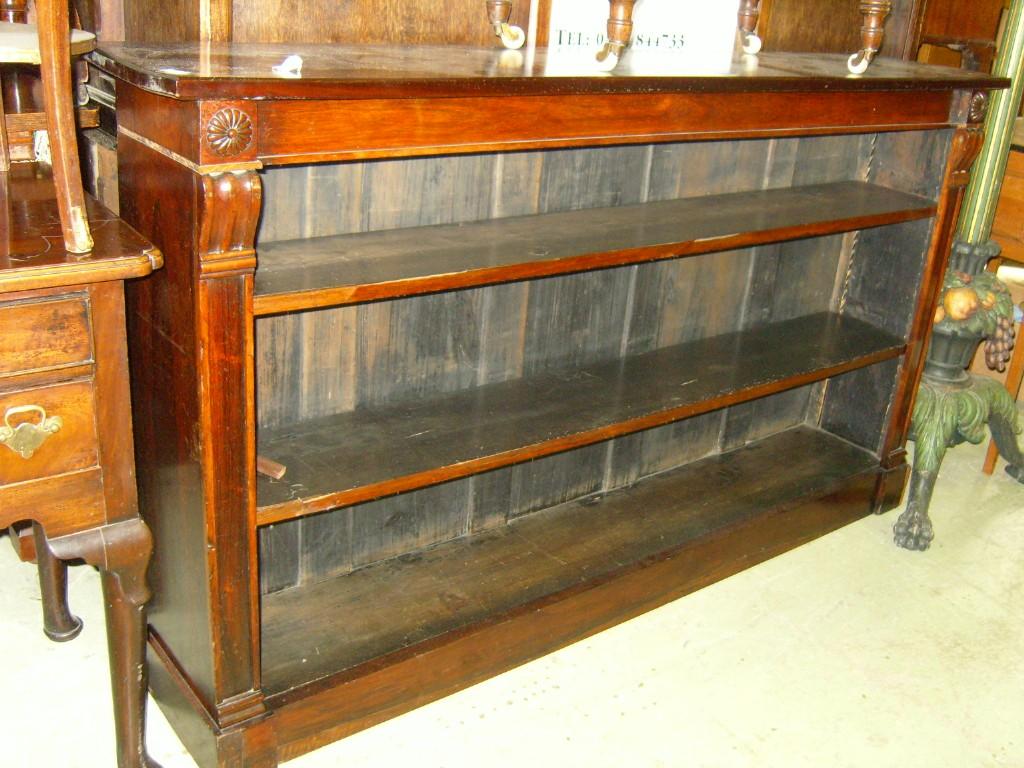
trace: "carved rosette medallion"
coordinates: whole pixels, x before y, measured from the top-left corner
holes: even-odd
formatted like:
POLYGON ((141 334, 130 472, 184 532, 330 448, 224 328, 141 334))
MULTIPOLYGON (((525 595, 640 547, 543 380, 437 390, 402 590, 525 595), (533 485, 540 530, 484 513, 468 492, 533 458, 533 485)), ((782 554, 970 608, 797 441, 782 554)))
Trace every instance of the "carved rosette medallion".
POLYGON ((971 97, 968 114, 968 119, 970 123, 980 123, 984 121, 987 111, 989 98, 987 91, 975 91, 971 97))
POLYGON ((206 127, 206 140, 213 153, 220 157, 228 158, 243 153, 252 144, 253 128, 251 118, 244 112, 236 108, 223 108, 213 114, 208 121, 206 127))

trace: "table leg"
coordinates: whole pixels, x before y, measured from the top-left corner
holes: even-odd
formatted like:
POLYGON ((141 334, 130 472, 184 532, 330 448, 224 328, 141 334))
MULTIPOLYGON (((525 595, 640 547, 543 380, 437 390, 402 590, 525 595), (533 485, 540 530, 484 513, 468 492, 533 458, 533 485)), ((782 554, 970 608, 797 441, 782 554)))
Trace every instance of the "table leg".
POLYGON ((34 522, 32 527, 43 612, 44 632, 49 639, 56 642, 65 642, 77 637, 82 628, 82 621, 70 613, 67 596, 67 565, 55 557, 49 548, 42 527, 34 522))
POLYGON ((144 740, 147 678, 145 663, 145 604, 151 596, 144 578, 152 548, 151 533, 140 519, 131 519, 49 541, 50 550, 61 559, 81 558, 100 569, 105 603, 118 761, 119 768, 160 768, 146 753, 144 740))
MULTIPOLYGON (((919 465, 916 454, 910 482, 910 487, 907 505, 904 511, 899 517, 894 527, 894 540, 897 545, 906 549, 921 551, 928 549, 934 537, 933 527, 928 512, 931 498, 938 472, 938 465, 933 469, 926 469, 919 465)), ((944 448, 938 458, 939 465, 945 453, 944 448)))

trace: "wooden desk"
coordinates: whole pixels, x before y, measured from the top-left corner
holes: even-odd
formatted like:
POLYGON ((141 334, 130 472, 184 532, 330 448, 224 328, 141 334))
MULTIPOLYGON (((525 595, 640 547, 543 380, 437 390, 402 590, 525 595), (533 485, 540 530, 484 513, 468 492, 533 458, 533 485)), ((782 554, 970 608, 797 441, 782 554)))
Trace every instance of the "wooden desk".
POLYGON ((962 189, 979 145, 984 90, 1006 81, 881 60, 863 77, 848 77, 845 57, 767 55, 720 77, 669 77, 633 70, 625 59, 613 76, 546 77, 545 59, 477 49, 184 44, 161 46, 111 45, 93 59, 117 79, 121 215, 164 250, 167 267, 129 287, 128 304, 142 512, 157 541, 150 641, 153 693, 201 767, 271 766, 564 645, 898 502, 905 483, 908 422, 962 189), (302 78, 277 77, 270 67, 294 52, 303 56, 302 78), (280 480, 257 476, 258 454, 287 467, 280 480))
MULTIPOLYGON (((76 255, 65 253, 51 180, 38 176, 35 164, 14 164, 10 172, 0 175, 0 417, 0 529, 24 521, 34 521, 40 534, 35 541, 42 567, 51 566, 51 556, 61 560, 81 559, 101 569, 106 608, 119 764, 123 768, 148 765, 143 742, 145 689, 144 648, 144 606, 149 596, 145 576, 151 550, 151 537, 137 510, 124 319, 123 280, 147 275, 162 264, 161 254, 129 227, 90 200, 89 217, 96 244, 91 254, 76 255)), ((64 597, 50 593, 49 602, 64 597)))

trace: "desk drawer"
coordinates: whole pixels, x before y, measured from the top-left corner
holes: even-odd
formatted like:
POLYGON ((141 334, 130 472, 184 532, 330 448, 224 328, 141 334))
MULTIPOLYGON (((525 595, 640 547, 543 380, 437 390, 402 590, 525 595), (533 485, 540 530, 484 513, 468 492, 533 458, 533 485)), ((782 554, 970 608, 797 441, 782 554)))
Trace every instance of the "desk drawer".
POLYGON ((89 323, 89 308, 83 295, 52 300, 0 303, 0 376, 24 372, 52 369, 91 361, 93 356, 89 323))
POLYGON ((22 390, 0 395, 0 486, 92 467, 98 463, 97 436, 93 388, 91 380, 22 390), (46 418, 49 428, 44 435, 32 435, 46 418), (20 429, 22 435, 11 435, 20 429))

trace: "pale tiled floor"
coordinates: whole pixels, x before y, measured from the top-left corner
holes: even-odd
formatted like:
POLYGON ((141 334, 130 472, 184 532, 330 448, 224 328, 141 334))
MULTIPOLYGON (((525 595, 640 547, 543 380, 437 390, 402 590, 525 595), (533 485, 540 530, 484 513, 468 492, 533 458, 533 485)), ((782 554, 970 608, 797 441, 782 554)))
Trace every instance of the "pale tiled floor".
MULTIPOLYGON (((665 767, 799 766, 939 767, 1024 766, 1024 489, 1000 471, 990 479, 980 474, 981 448, 961 446, 946 457, 932 508, 938 539, 926 555, 894 548, 890 530, 898 512, 858 523, 593 638, 289 763, 296 768, 416 765, 425 768, 665 767)), ((0 542, 0 682, 1 764, 9 768, 61 766, 100 768, 114 765, 102 615, 97 575, 90 568, 73 568, 71 591, 74 608, 87 622, 82 637, 67 645, 50 644, 40 633, 34 569, 17 562, 7 542, 0 542)), ((151 707, 150 749, 166 768, 193 766, 155 707, 151 707)))

